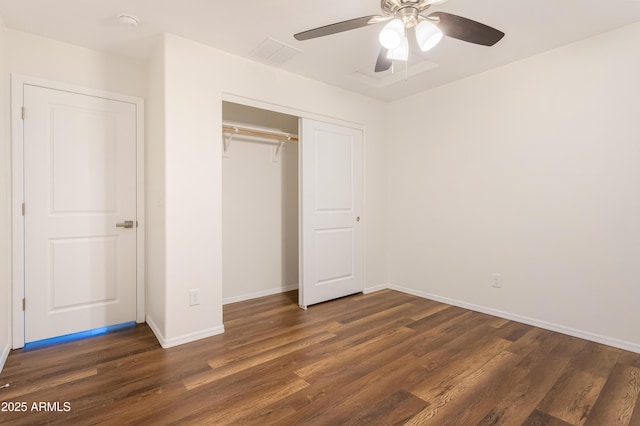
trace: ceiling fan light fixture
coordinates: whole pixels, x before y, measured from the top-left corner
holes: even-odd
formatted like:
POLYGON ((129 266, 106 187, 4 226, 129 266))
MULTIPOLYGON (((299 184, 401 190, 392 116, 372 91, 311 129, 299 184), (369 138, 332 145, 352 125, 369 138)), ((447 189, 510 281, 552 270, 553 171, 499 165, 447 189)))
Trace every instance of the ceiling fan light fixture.
POLYGON ((405 38, 405 30, 403 20, 396 18, 387 23, 384 27, 379 36, 379 40, 382 46, 388 49, 395 49, 399 47, 403 42, 405 38))
POLYGON ((394 49, 390 49, 387 54, 387 59, 396 60, 407 61, 409 56, 409 47, 408 40, 405 36, 398 47, 394 49))
POLYGON ((443 37, 443 33, 438 27, 438 26, 428 20, 424 20, 418 24, 415 29, 416 39, 419 46, 422 51, 425 52, 431 49, 437 45, 443 37))

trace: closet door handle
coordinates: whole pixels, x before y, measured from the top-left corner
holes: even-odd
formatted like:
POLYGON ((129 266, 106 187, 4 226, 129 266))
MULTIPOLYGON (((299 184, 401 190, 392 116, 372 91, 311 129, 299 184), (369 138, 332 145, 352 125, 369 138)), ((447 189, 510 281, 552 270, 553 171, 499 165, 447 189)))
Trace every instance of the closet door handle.
POLYGON ((129 228, 133 228, 134 226, 134 222, 132 221, 126 221, 122 223, 116 223, 116 227, 129 228))
POLYGON ((357 222, 360 222, 361 219, 359 215, 356 219, 357 222))

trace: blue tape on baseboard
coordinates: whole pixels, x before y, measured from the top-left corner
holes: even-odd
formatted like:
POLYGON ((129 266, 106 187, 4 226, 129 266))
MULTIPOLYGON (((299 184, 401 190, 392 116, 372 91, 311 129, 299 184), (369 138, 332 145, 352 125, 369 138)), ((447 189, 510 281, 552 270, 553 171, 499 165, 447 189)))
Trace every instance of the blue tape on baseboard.
POLYGON ((127 328, 134 327, 137 323, 134 321, 119 324, 106 327, 102 327, 94 329, 76 333, 30 342, 25 344, 24 349, 35 349, 53 345, 75 341, 109 333, 127 328))

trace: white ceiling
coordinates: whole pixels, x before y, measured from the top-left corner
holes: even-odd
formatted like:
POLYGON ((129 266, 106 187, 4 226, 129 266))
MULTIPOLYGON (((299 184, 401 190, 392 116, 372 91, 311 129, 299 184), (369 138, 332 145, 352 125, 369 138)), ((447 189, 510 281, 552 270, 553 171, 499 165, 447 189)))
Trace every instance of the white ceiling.
POLYGON ((445 37, 438 46, 426 54, 413 52, 406 81, 404 66, 396 67, 396 73, 379 80, 371 76, 379 49, 377 37, 381 24, 303 42, 295 41, 294 33, 339 21, 380 13, 379 0, 244 0, 0 0, 0 13, 7 27, 95 49, 144 58, 159 33, 168 32, 250 59, 249 53, 269 37, 303 51, 279 68, 383 100, 393 100, 585 38, 635 22, 640 21, 640 0, 452 0, 429 9, 457 14, 492 26, 506 33, 505 38, 493 47, 480 46, 445 37), (128 11, 139 17, 141 24, 136 30, 130 30, 117 25, 117 14, 128 11))

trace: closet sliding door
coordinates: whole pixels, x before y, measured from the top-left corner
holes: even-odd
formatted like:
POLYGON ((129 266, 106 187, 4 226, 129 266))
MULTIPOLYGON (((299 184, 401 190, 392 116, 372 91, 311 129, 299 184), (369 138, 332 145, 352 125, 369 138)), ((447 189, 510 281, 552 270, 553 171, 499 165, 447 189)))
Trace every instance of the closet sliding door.
POLYGON ((363 288, 363 145, 362 130, 344 127, 302 118, 300 122, 300 159, 301 171, 300 192, 301 196, 300 221, 300 270, 301 282, 299 296, 299 305, 304 308, 310 305, 360 292, 363 288))

